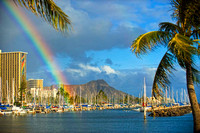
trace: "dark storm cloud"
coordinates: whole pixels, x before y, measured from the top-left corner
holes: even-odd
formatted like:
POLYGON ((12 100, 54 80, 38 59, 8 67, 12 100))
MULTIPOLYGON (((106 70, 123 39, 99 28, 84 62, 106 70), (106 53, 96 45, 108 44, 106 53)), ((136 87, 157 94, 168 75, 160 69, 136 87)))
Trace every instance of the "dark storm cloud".
POLYGON ((113 63, 111 59, 107 58, 105 61, 105 64, 112 65, 113 63))

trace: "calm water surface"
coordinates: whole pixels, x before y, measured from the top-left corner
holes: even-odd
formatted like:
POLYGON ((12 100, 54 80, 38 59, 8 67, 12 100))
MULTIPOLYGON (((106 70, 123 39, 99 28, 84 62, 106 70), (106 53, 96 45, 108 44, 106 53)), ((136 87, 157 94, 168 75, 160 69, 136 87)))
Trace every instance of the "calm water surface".
POLYGON ((173 117, 162 117, 158 118, 148 117, 145 122, 143 118, 143 113, 127 110, 104 110, 102 111, 93 111, 71 112, 59 113, 41 114, 21 116, 6 116, 0 117, 0 132, 4 133, 9 132, 19 133, 28 132, 36 132, 34 133, 43 132, 101 132, 121 132, 119 133, 126 132, 139 132, 137 133, 160 132, 164 133, 166 132, 189 133, 193 132, 193 121, 192 114, 187 114, 183 116, 173 117))

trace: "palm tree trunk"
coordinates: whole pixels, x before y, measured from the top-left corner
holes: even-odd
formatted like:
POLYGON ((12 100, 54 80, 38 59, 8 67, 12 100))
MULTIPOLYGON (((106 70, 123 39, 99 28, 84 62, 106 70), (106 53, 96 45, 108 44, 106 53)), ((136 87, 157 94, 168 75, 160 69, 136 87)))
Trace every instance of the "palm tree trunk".
POLYGON ((187 87, 190 100, 192 110, 194 125, 194 131, 195 133, 199 133, 200 131, 200 110, 197 99, 195 91, 192 77, 192 73, 191 64, 186 64, 186 74, 187 80, 186 78, 187 82, 187 87))

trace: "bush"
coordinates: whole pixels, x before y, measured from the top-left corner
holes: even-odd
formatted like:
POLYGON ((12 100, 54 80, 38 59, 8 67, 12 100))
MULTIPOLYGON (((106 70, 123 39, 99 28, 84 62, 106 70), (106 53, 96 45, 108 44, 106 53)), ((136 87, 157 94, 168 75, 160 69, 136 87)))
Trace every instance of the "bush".
POLYGON ((20 107, 22 104, 19 102, 15 102, 14 105, 17 105, 15 106, 20 107))

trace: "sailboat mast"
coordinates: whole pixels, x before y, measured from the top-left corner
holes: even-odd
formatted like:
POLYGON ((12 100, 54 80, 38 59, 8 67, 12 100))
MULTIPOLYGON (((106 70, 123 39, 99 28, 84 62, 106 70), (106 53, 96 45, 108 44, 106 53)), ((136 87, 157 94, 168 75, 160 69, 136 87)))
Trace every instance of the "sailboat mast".
POLYGON ((75 90, 74 92, 74 102, 73 100, 75 106, 75 90))
POLYGON ((8 83, 8 79, 7 82, 7 104, 10 104, 9 97, 9 90, 8 83))
POLYGON ((61 96, 61 91, 59 89, 59 106, 60 108, 61 96))
POLYGON ((128 103, 127 103, 129 106, 129 94, 128 97, 128 103))
POLYGON ((40 87, 41 99, 41 105, 43 105, 42 102, 42 91, 40 87))
POLYGON ((184 103, 186 103, 186 92, 184 88, 184 103))
POLYGON ((171 100, 172 98, 172 103, 174 103, 174 96, 173 87, 172 89, 172 95, 171 100))
POLYGON ((13 92, 12 97, 13 107, 14 105, 14 79, 13 77, 13 82, 12 86, 13 92))
POLYGON ((183 88, 181 88, 181 103, 183 103, 183 88))
POLYGON ((167 86, 166 88, 165 92, 166 90, 165 95, 166 95, 165 98, 165 102, 167 105, 167 86))
POLYGON ((145 76, 144 79, 144 119, 146 119, 146 89, 145 76))
POLYGON ((1 81, 1 76, 0 78, 0 103, 2 103, 2 94, 1 81))
POLYGON ((36 91, 35 93, 36 88, 34 86, 34 109, 35 107, 35 95, 36 91))
POLYGON ((187 93, 187 99, 189 105, 190 103, 190 102, 188 94, 187 93))
POLYGON ((140 100, 141 102, 140 96, 140 92, 139 95, 139 104, 141 103, 140 100))
POLYGON ((169 89, 169 102, 171 105, 171 95, 170 86, 169 89))
POLYGON ((123 107, 124 105, 124 93, 123 95, 123 107))
POLYGON ((81 85, 80 87, 80 106, 81 104, 81 85))

